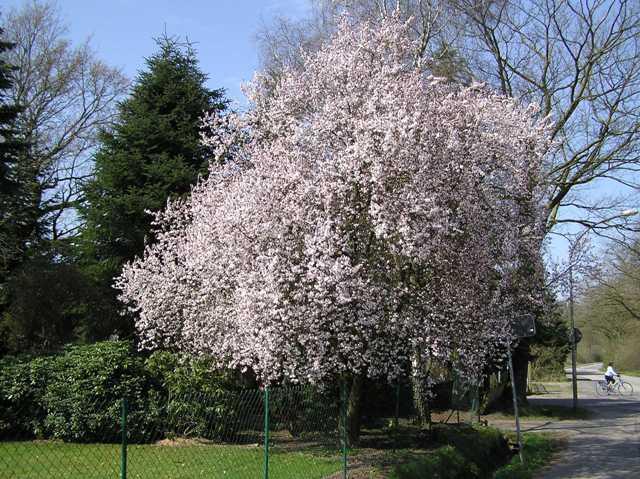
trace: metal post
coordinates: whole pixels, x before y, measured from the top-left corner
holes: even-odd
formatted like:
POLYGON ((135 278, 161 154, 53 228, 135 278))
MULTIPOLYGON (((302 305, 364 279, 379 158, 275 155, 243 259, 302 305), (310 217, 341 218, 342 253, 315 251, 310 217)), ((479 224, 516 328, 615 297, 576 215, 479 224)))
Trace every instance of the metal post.
POLYGON ((395 407, 394 430, 394 453, 397 448, 397 441, 399 426, 399 420, 400 398, 400 382, 398 381, 396 385, 395 398, 395 407))
POLYGON ((270 427, 269 422, 269 388, 265 386, 264 391, 264 475, 264 479, 269 479, 269 431, 270 427))
POLYGON ((482 381, 478 380, 478 384, 476 386, 476 393, 475 397, 476 407, 477 423, 481 425, 481 421, 480 400, 480 386, 481 382, 482 381))
POLYGON ((123 397, 121 407, 121 468, 120 479, 127 479, 127 426, 128 404, 127 399, 123 397))
POLYGON ((340 413, 342 417, 342 460, 343 464, 342 478, 347 479, 348 462, 347 459, 347 390, 347 383, 346 379, 344 379, 341 386, 341 390, 340 413))
POLYGON ((511 350, 511 346, 509 344, 508 349, 508 360, 510 377, 512 389, 513 401, 514 412, 516 428, 517 437, 518 451, 521 463, 523 463, 522 447, 520 427, 518 408, 516 388, 514 374, 512 358, 511 350))
POLYGON ((575 332, 574 309, 573 282, 572 265, 570 265, 569 270, 569 310, 571 333, 571 349, 572 371, 572 402, 573 412, 577 411, 578 403, 577 376, 577 360, 576 341, 575 332))

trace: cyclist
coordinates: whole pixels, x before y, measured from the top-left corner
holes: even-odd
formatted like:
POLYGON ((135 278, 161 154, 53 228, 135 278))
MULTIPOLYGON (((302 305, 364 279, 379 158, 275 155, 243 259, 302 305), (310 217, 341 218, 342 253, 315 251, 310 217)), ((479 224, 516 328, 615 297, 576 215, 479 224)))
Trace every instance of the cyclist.
POLYGON ((611 385, 615 384, 615 377, 619 377, 619 374, 614 370, 612 362, 609 362, 608 365, 607 369, 604 375, 607 385, 607 389, 611 390, 610 389, 611 385))

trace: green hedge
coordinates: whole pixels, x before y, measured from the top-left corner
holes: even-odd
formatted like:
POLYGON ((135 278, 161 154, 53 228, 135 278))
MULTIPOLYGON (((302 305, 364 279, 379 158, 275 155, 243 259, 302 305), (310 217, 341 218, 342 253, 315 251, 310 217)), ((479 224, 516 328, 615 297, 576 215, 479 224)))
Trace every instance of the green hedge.
POLYGON ((507 440, 499 430, 492 428, 476 428, 468 426, 454 427, 436 427, 434 431, 436 441, 443 445, 425 457, 409 463, 396 466, 391 475, 391 479, 420 479, 424 478, 453 479, 481 479, 493 477, 494 470, 511 459, 511 454, 507 440))
POLYGON ((483 427, 479 428, 467 426, 462 426, 457 428, 446 428, 436 429, 438 436, 437 438, 439 442, 452 446, 457 450, 469 461, 476 476, 469 477, 490 477, 496 467, 505 463, 510 457, 510 449, 507 440, 499 429, 483 427))
MULTIPOLYGON (((30 358, 7 357, 0 360, 0 439, 50 438, 76 442, 103 442, 118 441, 120 436, 119 425, 122 399, 127 398, 129 406, 130 441, 145 442, 157 439, 174 427, 167 418, 178 411, 190 411, 189 430, 204 435, 212 411, 219 415, 229 414, 229 401, 221 395, 233 386, 230 376, 213 372, 211 361, 204 359, 192 359, 168 352, 157 352, 146 358, 138 354, 130 342, 107 341, 88 345, 69 347, 59 354, 46 357, 30 358)), ((177 430, 172 432, 181 435, 187 431, 177 430)))
POLYGON ((425 478, 450 479, 472 479, 478 477, 470 463, 452 446, 443 446, 421 460, 397 466, 390 476, 391 479, 421 479, 425 478))
POLYGON ((79 442, 106 442, 117 441, 119 436, 119 422, 122 398, 127 398, 130 405, 131 413, 128 420, 131 425, 130 431, 136 432, 132 440, 143 440, 154 427, 153 417, 148 414, 148 393, 151 387, 149 377, 145 370, 143 360, 133 353, 131 343, 121 342, 102 342, 87 346, 71 346, 64 353, 50 358, 48 383, 44 391, 43 402, 47 412, 44 424, 45 435, 53 438, 79 442))
POLYGON ((395 467, 390 476, 391 479, 421 479, 425 478, 442 479, 530 479, 544 466, 549 463, 556 448, 556 443, 551 436, 539 433, 529 433, 523 435, 523 449, 524 463, 520 462, 518 455, 513 455, 509 449, 507 440, 501 431, 493 428, 477 428, 466 426, 456 428, 439 426, 435 429, 436 441, 443 445, 425 457, 395 467))
POLYGON ((0 439, 10 438, 17 439, 35 436, 40 437, 44 436, 44 420, 46 416, 46 410, 43 400, 44 395, 49 379, 49 373, 48 358, 38 358, 31 360, 13 357, 0 358, 0 439))

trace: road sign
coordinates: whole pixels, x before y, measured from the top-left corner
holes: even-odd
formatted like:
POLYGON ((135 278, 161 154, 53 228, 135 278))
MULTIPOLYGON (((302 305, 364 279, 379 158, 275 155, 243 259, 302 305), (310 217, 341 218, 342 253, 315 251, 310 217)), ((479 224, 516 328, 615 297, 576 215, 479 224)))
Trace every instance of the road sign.
POLYGON ((576 344, 580 342, 583 336, 582 332, 577 328, 574 328, 574 334, 575 342, 576 344))
POLYGON ((535 336, 536 332, 535 317, 531 314, 522 314, 515 318, 512 324, 514 334, 519 338, 523 338, 535 336))

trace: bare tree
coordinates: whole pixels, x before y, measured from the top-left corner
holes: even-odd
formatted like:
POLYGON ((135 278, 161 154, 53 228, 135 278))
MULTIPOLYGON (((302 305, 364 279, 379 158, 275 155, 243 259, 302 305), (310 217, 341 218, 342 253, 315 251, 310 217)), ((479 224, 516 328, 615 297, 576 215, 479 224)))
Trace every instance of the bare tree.
POLYGON ((332 2, 320 1, 313 3, 311 17, 294 20, 284 16, 278 16, 270 24, 263 24, 256 34, 262 71, 270 79, 272 86, 276 84, 282 72, 288 68, 299 68, 302 63, 302 51, 310 52, 316 51, 335 29, 336 9, 332 2))
POLYGON ((293 20, 286 17, 278 17, 271 23, 262 27, 256 35, 259 48, 262 70, 275 86, 281 72, 285 68, 298 68, 301 63, 302 52, 312 52, 321 47, 325 40, 333 34, 340 18, 345 17, 351 22, 369 21, 375 23, 392 15, 397 15, 409 22, 416 39, 416 49, 414 53, 416 64, 438 75, 466 83, 471 81, 471 76, 465 61, 461 58, 454 46, 456 39, 459 35, 455 22, 451 21, 452 10, 447 0, 311 0, 311 15, 307 18, 293 20))
POLYGON ((631 245, 623 244, 614 244, 603 256, 599 266, 590 277, 593 287, 602 306, 608 307, 620 310, 621 314, 631 320, 640 321, 640 242, 637 237, 631 245))
POLYGON ((640 339, 640 329, 637 324, 640 319, 640 250, 637 235, 634 240, 629 243, 616 242, 607 244, 605 249, 592 259, 588 272, 582 279, 583 288, 578 298, 576 313, 578 323, 583 331, 585 339, 581 345, 587 361, 600 360, 604 357, 615 361, 620 368, 637 368, 640 360, 640 356, 637 346, 640 339))
POLYGON ((599 226, 592 231, 605 234, 610 225, 629 227, 633 223, 616 221, 605 225, 600 221, 630 200, 623 195, 613 198, 593 194, 593 186, 605 181, 614 181, 630 194, 638 190, 640 113, 640 3, 626 0, 533 0, 526 2, 511 0, 454 0, 453 4, 467 28, 460 44, 476 76, 489 82, 505 94, 539 104, 541 115, 550 115, 555 121, 553 136, 557 146, 548 168, 549 195, 547 205, 549 231, 564 223, 577 223, 585 227, 599 226), (592 187, 585 193, 585 185, 592 187))
POLYGON ((117 99, 128 89, 128 82, 121 72, 97 59, 88 40, 76 47, 66 38, 68 29, 54 3, 33 1, 9 12, 2 20, 7 39, 17 46, 6 54, 7 60, 18 68, 14 76, 13 100, 24 108, 17 125, 29 144, 29 151, 21 166, 23 175, 34 182, 32 201, 39 212, 37 220, 44 236, 50 239, 56 239, 74 234, 79 226, 73 210, 80 199, 80 188, 83 180, 91 175, 91 154, 96 144, 100 130, 108 128, 114 116, 117 99))

